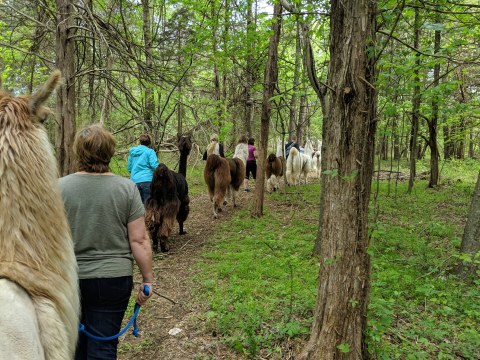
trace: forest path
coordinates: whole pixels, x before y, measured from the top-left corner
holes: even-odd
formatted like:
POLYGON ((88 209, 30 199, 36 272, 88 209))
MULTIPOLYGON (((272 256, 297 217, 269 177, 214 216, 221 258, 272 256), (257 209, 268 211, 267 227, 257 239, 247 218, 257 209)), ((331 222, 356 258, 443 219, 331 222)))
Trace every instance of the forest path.
MULTIPOLYGON (((184 360, 197 359, 234 359, 240 357, 224 347, 213 334, 208 333, 198 316, 208 311, 207 304, 200 304, 196 302, 192 293, 193 282, 192 278, 195 274, 194 264, 199 260, 204 247, 214 234, 214 228, 217 223, 227 221, 236 210, 229 203, 220 214, 218 219, 213 218, 212 205, 205 189, 203 193, 191 197, 190 212, 189 216, 185 223, 186 235, 178 235, 178 224, 170 243, 170 250, 167 254, 160 253, 154 254, 153 266, 156 285, 154 287, 155 294, 140 311, 139 318, 140 337, 136 338, 129 331, 120 339, 118 360, 141 359, 184 360), (182 331, 176 335, 170 335, 168 331, 177 327, 182 331)), ((237 198, 237 203, 240 207, 247 206, 252 200, 253 192, 246 193, 241 188, 237 198)), ((135 281, 137 288, 141 278, 136 273, 135 281)))

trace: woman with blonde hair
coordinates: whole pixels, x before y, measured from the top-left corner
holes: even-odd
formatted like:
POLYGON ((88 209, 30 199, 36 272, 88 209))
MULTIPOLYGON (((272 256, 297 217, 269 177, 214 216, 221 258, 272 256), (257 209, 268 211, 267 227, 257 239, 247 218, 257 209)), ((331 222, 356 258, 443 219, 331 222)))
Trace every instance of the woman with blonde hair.
POLYGON ((207 148, 203 155, 203 160, 207 160, 207 157, 212 154, 215 154, 221 157, 225 157, 224 155, 224 151, 223 144, 218 141, 218 135, 213 133, 210 137, 210 142, 207 146, 207 148))

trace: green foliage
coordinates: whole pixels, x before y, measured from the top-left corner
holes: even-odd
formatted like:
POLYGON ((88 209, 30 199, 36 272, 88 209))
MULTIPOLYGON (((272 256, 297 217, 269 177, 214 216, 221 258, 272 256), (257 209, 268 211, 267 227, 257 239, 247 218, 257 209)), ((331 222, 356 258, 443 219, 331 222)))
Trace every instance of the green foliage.
MULTIPOLYGON (((209 326, 222 336, 223 342, 240 353, 255 356, 260 349, 270 348, 272 351, 275 343, 286 337, 293 337, 308 333, 309 321, 314 304, 316 289, 316 277, 318 269, 314 260, 310 256, 316 235, 316 217, 311 216, 317 207, 314 203, 308 204, 310 221, 306 224, 296 214, 299 204, 296 200, 294 206, 274 215, 269 214, 260 219, 251 220, 249 209, 241 209, 233 219, 216 230, 216 241, 204 256, 198 281, 202 283, 201 298, 209 303, 210 310, 205 317, 209 326), (302 232, 298 232, 298 227, 302 227, 302 232)), ((313 193, 318 192, 318 187, 314 187, 313 193)))
MULTIPOLYGON (((407 195, 407 183, 399 183, 393 195, 387 195, 388 183, 380 182, 376 207, 372 198, 372 219, 378 206, 377 222, 370 225, 371 240, 369 250, 372 262, 371 289, 368 317, 367 341, 370 352, 378 359, 454 359, 460 357, 473 360, 479 357, 480 339, 479 326, 480 320, 479 283, 472 287, 461 282, 450 271, 456 260, 465 219, 476 178, 478 163, 465 163, 454 161, 444 165, 442 174, 443 184, 438 190, 427 189, 425 181, 417 182, 413 195, 407 195)), ((287 194, 277 193, 268 195, 269 202, 262 219, 251 218, 248 207, 241 209, 227 222, 216 226, 213 243, 204 254, 195 280, 199 285, 197 292, 199 301, 208 303, 208 310, 204 318, 209 330, 214 331, 227 346, 238 352, 239 357, 261 357, 267 354, 275 359, 282 359, 281 343, 290 339, 307 340, 313 314, 317 287, 318 263, 311 255, 318 228, 319 185, 308 185, 296 190, 289 188, 287 194)), ((338 344, 336 348, 345 353, 352 351, 350 344, 338 344)))
MULTIPOLYGON (((480 305, 475 299, 480 292, 455 278, 451 273, 459 247, 466 213, 470 201, 474 182, 472 170, 461 174, 469 181, 448 181, 450 185, 439 190, 425 190, 425 183, 417 184, 414 196, 405 195, 407 184, 400 184, 397 194, 391 197, 379 196, 380 215, 377 223, 372 226, 370 252, 372 259, 372 288, 370 300, 368 338, 370 350, 380 359, 423 358, 427 359, 436 358, 453 359, 459 356, 469 359, 479 358, 480 334, 478 330, 480 305)), ((459 174, 459 167, 450 162, 449 167, 451 174, 459 174)), ((385 190, 385 184, 380 184, 380 194, 385 190)))

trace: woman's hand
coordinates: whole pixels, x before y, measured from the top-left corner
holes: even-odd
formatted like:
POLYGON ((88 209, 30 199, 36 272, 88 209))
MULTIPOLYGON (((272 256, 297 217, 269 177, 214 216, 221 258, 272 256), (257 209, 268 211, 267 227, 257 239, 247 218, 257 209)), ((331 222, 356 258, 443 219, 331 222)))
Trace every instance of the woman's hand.
POLYGON ((153 287, 152 283, 144 282, 141 287, 138 293, 136 298, 136 302, 140 305, 144 305, 146 303, 147 299, 151 297, 153 293, 153 287))

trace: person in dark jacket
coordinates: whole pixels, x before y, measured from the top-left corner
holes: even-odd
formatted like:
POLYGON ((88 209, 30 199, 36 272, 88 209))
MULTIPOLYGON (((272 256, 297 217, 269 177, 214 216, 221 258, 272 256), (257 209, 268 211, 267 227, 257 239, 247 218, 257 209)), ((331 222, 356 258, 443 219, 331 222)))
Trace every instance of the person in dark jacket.
POLYGON ((127 166, 131 175, 130 178, 136 185, 140 193, 141 199, 144 204, 150 195, 150 187, 152 180, 154 171, 159 164, 155 151, 149 147, 151 143, 151 137, 147 134, 142 134, 140 137, 140 145, 134 147, 129 150, 129 154, 127 166))
POLYGON ((294 147, 298 149, 300 152, 300 147, 297 142, 297 138, 296 135, 293 134, 290 139, 290 140, 285 146, 285 159, 287 159, 289 155, 290 150, 294 147))

